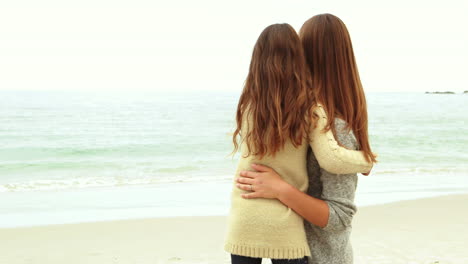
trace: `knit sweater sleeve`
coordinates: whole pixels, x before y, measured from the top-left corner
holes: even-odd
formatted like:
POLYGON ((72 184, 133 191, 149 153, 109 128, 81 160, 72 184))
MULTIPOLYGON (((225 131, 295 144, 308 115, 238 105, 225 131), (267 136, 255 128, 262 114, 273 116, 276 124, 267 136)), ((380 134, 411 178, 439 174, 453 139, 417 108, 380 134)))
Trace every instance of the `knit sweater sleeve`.
POLYGON ((319 166, 329 172, 338 174, 353 173, 362 173, 369 172, 373 166, 373 162, 368 162, 365 158, 364 152, 360 151, 352 150, 339 146, 331 130, 324 133, 323 130, 325 128, 327 121, 327 116, 322 106, 319 105, 314 112, 319 118, 318 118, 316 127, 312 129, 310 145, 315 156, 319 164, 319 166))
MULTIPOLYGON (((322 190, 321 199, 325 201, 329 208, 329 216, 327 225, 322 229, 332 231, 341 231, 351 226, 352 219, 357 210, 354 200, 358 177, 355 173, 351 174, 334 174, 327 171, 322 168, 321 171, 320 179, 322 183, 322 190)), ((345 129, 346 125, 345 121, 341 119, 335 119, 334 123, 338 141, 344 146, 351 149, 358 149, 359 147, 356 139, 353 133, 345 129)))

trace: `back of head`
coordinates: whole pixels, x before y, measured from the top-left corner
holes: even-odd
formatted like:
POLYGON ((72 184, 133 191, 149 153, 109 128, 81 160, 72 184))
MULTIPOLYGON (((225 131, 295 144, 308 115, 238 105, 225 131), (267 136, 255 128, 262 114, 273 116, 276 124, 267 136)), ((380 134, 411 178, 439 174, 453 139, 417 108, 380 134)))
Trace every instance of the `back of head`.
POLYGON ((310 71, 314 92, 317 100, 323 104, 329 118, 328 119, 327 129, 334 129, 333 122, 336 115, 343 118, 349 125, 355 134, 363 151, 365 152, 369 161, 376 161, 371 151, 368 136, 368 123, 366 99, 359 75, 350 36, 346 26, 341 19, 331 14, 320 14, 311 18, 304 23, 299 33, 307 63, 310 71))
POLYGON ((302 141, 308 135, 309 124, 305 117, 309 112, 313 100, 308 80, 310 76, 305 61, 301 44, 298 36, 294 29, 288 24, 273 24, 264 29, 257 41, 253 50, 249 71, 238 105, 236 115, 237 127, 233 135, 234 151, 238 150, 237 136, 241 135, 242 140, 246 142, 248 149, 248 154, 256 155, 262 157, 268 154, 273 155, 284 146, 285 142, 290 139, 295 146, 300 145, 302 141), (246 131, 241 131, 242 121, 247 116, 243 114, 248 114, 252 126, 246 131))

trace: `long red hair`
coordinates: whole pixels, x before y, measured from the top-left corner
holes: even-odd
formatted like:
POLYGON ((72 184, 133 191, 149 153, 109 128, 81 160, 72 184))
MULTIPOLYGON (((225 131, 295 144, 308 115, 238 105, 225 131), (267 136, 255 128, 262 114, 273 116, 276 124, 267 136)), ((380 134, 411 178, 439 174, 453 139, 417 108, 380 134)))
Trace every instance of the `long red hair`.
POLYGON ((247 156, 255 155, 261 158, 266 155, 273 155, 283 147, 287 140, 291 140, 292 144, 297 147, 302 143, 304 139, 308 140, 312 118, 305 118, 311 114, 311 107, 315 101, 310 86, 310 75, 308 71, 299 37, 295 30, 288 23, 271 25, 264 29, 254 46, 248 74, 239 101, 236 114, 237 127, 233 135, 234 153, 238 150, 237 136, 241 136, 242 140, 246 143, 248 150, 247 156), (242 127, 243 121, 247 116, 251 121, 252 126, 247 129, 242 127))
POLYGON ((320 14, 311 18, 304 23, 299 33, 306 59, 311 75, 314 92, 318 102, 322 103, 329 119, 325 130, 332 130, 335 135, 334 122, 334 117, 339 117, 345 120, 348 124, 348 128, 352 130, 356 137, 361 149, 365 154, 368 161, 376 162, 376 159, 371 150, 368 135, 368 119, 366 99, 358 71, 351 40, 348 30, 342 20, 331 14, 320 14))

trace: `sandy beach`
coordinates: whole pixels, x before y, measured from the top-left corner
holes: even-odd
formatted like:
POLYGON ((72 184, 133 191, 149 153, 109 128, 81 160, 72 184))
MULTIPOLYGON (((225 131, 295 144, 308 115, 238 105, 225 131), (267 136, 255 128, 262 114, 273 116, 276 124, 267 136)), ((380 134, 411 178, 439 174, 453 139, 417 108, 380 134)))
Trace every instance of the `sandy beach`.
MULTIPOLYGON (((0 263, 11 264, 29 263, 54 264, 96 263, 103 264, 129 263, 136 264, 190 263, 197 264, 231 263, 229 253, 223 251, 222 246, 227 216, 208 216, 206 217, 185 217, 157 218, 43 226, 0 229, 0 263)), ((353 223, 353 234, 352 238, 355 256, 355 263, 441 263, 468 263, 468 251, 466 245, 468 241, 468 194, 462 194, 398 202, 382 205, 360 207, 353 223)), ((265 258, 262 263, 272 263, 265 258)))

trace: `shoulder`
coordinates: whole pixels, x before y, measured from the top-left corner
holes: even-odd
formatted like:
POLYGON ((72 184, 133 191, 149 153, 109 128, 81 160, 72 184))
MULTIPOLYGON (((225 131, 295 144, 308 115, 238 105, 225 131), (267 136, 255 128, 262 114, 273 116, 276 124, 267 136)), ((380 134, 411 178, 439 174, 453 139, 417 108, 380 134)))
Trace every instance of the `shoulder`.
POLYGON ((341 144, 347 148, 352 149, 358 149, 359 147, 356 139, 353 132, 347 127, 348 123, 344 120, 340 118, 335 118, 334 120, 334 124, 336 133, 337 141, 341 144))
MULTIPOLYGON (((359 149, 359 146, 353 132, 347 128, 347 122, 340 118, 335 118, 333 124, 335 128, 336 135, 336 139, 340 144, 349 149, 359 149)), ((317 103, 313 109, 313 113, 318 117, 317 124, 317 128, 320 130, 324 129, 328 121, 328 117, 324 107, 322 103, 317 103)))
POLYGON ((335 130, 336 130, 338 134, 338 132, 342 133, 351 132, 352 134, 352 131, 347 131, 346 126, 347 128, 348 123, 344 120, 340 118, 335 118, 334 121, 335 130))

